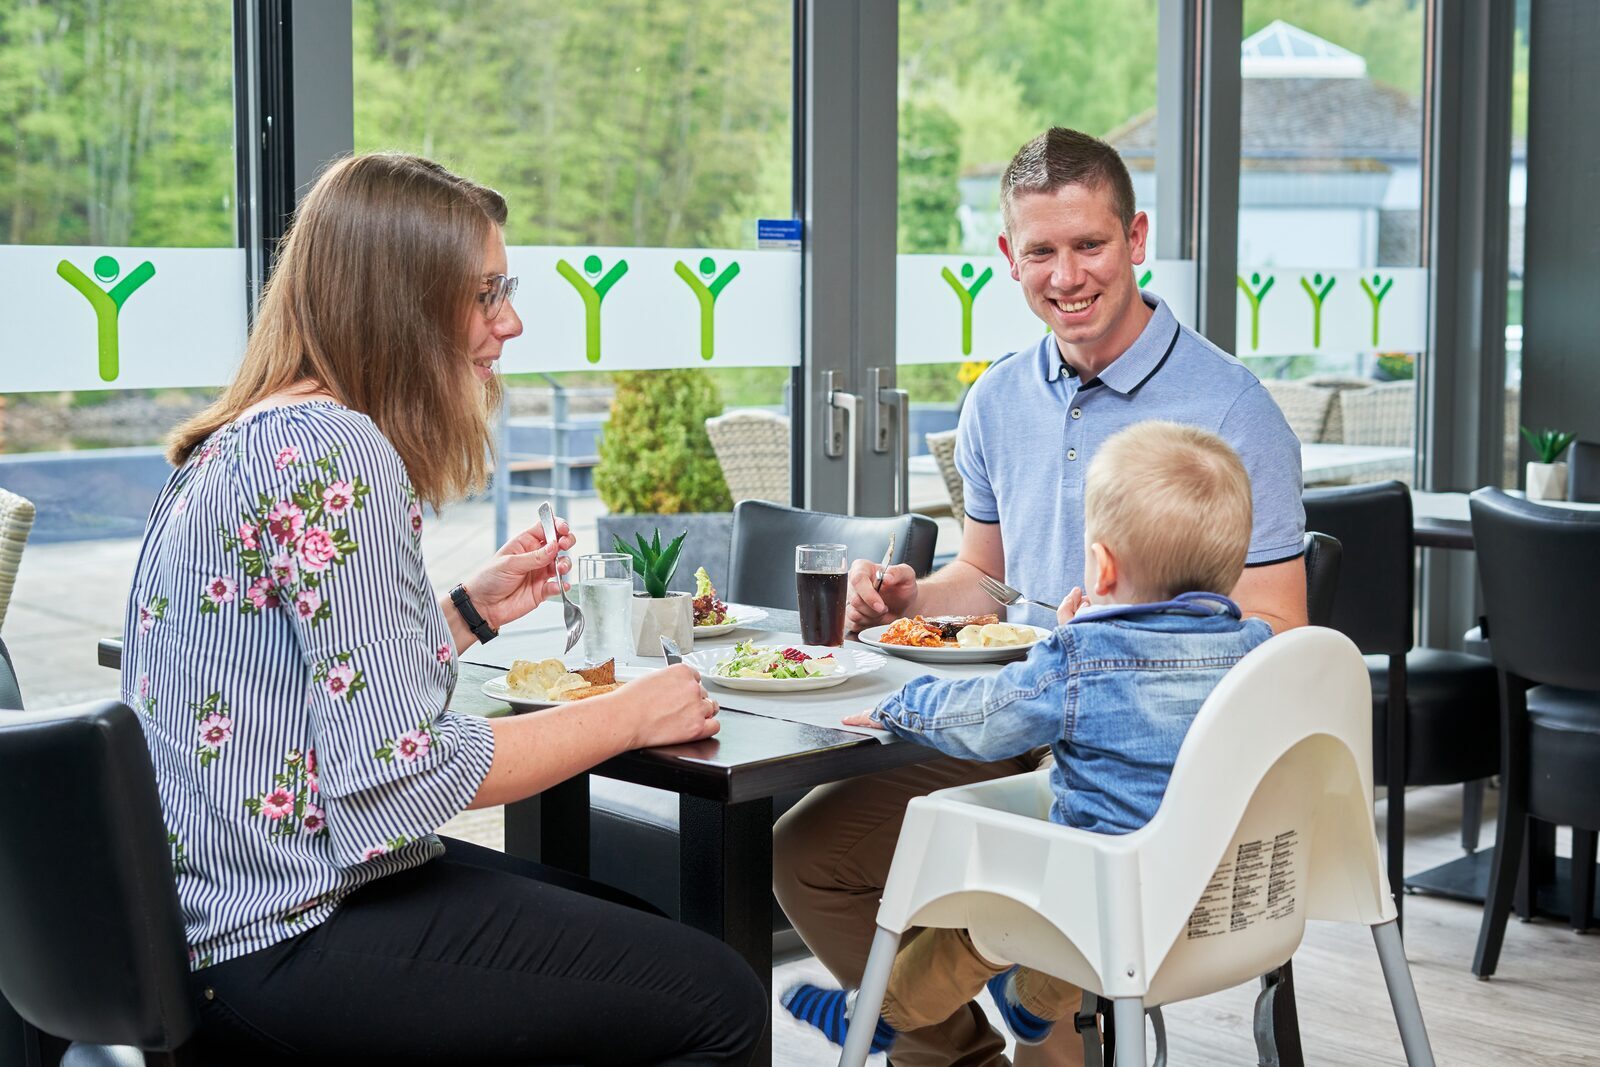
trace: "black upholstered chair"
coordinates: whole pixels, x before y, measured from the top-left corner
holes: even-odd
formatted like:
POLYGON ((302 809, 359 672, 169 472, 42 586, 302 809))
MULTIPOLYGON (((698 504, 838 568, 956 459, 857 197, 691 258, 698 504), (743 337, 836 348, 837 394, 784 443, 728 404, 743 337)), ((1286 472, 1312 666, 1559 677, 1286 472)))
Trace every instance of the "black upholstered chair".
POLYGON ((119 703, 106 701, 53 711, 0 715, 0 809, 12 813, 0 821, 0 913, 8 916, 6 937, 0 941, 0 992, 24 1020, 41 1031, 73 1041, 62 1067, 187 1062, 175 1054, 193 1034, 196 1022, 188 987, 188 964, 170 854, 145 741, 134 712, 119 703))
POLYGON ((845 543, 848 559, 881 559, 893 534, 896 552, 893 563, 909 563, 920 577, 931 571, 938 524, 925 516, 913 514, 877 518, 839 515, 804 510, 758 500, 744 500, 735 505, 728 582, 723 598, 741 603, 792 610, 797 608, 797 592, 793 570, 794 548, 803 543, 845 543))
POLYGON ((1567 499, 1574 502, 1600 503, 1600 442, 1575 441, 1570 445, 1567 457, 1568 470, 1567 499))
POLYGON ((1472 971, 1484 979, 1496 970, 1530 820, 1574 827, 1570 906, 1574 928, 1589 925, 1594 889, 1596 831, 1600 829, 1600 659, 1595 652, 1595 602, 1600 589, 1600 513, 1545 506, 1514 498, 1494 488, 1474 492, 1470 504, 1478 567, 1503 706, 1500 808, 1494 865, 1472 971))
POLYGON ((1307 612, 1310 625, 1327 627, 1332 625, 1332 621, 1342 560, 1342 545, 1336 538, 1323 532, 1309 531, 1304 535, 1304 561, 1307 578, 1307 612))
POLYGON ((1387 873, 1399 908, 1404 884, 1405 790, 1407 786, 1464 783, 1490 777, 1499 767, 1499 711, 1493 664, 1480 657, 1446 650, 1413 648, 1414 575, 1411 500, 1408 488, 1398 481, 1305 491, 1306 525, 1339 538, 1343 555, 1331 626, 1350 637, 1367 658, 1373 688, 1375 782, 1388 786, 1387 873))

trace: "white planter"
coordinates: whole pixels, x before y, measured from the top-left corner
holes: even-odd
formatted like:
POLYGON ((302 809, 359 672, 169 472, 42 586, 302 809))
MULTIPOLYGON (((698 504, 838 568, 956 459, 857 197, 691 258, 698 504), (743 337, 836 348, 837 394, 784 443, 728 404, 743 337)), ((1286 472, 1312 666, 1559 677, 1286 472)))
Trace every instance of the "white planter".
POLYGON ((1566 500, 1567 465, 1564 461, 1548 464, 1529 461, 1526 465, 1526 497, 1530 500, 1566 500))
POLYGON ((673 640, 681 652, 688 653, 693 649, 693 598, 687 593, 670 591, 665 598, 653 598, 643 593, 634 593, 632 627, 636 655, 643 657, 664 657, 660 639, 664 636, 673 640))

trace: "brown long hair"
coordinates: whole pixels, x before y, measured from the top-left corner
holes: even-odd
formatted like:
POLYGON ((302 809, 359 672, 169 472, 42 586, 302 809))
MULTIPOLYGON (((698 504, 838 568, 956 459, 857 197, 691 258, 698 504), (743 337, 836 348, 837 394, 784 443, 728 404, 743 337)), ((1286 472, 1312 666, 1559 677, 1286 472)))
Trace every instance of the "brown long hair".
POLYGON ((237 376, 217 401, 176 428, 168 440, 168 459, 179 466, 209 435, 264 398, 303 383, 315 383, 345 406, 369 415, 399 453, 419 498, 435 507, 480 489, 487 480, 491 414, 499 404, 498 377, 485 386, 470 373, 467 319, 480 286, 484 250, 493 226, 504 226, 508 208, 499 193, 456 175, 428 159, 399 153, 377 153, 341 159, 325 171, 302 201, 262 300, 237 376))

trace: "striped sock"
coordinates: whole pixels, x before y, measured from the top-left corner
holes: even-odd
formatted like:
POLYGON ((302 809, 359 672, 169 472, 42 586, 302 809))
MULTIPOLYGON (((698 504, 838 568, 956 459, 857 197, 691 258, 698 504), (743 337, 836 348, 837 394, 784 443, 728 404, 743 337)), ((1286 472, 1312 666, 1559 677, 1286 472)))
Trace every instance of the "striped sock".
POLYGON ((994 976, 986 984, 1003 1020, 1020 1045, 1039 1045, 1047 1038, 1054 1026, 1054 1021, 1041 1019, 1018 1003, 1014 981, 1018 968, 1014 967, 994 976))
MULTIPOLYGON (((832 1043, 843 1046, 847 1034, 852 997, 848 990, 836 989, 824 989, 808 984, 802 984, 788 990, 781 996, 781 1003, 794 1017, 818 1029, 832 1043)), ((894 1042, 897 1032, 880 1018, 877 1024, 870 1047, 871 1052, 886 1051, 894 1042)))

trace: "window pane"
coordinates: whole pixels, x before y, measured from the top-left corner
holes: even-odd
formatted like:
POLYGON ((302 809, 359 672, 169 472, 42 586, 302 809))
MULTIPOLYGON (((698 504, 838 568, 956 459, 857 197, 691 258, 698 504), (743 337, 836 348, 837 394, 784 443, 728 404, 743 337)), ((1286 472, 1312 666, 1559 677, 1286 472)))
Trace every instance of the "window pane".
POLYGON ((1502 487, 1515 489, 1522 479, 1519 464, 1520 392, 1522 344, 1522 309, 1526 207, 1530 0, 1517 0, 1515 12, 1515 32, 1512 95, 1512 151, 1510 181, 1505 391, 1505 443, 1502 487))
POLYGON ((1423 10, 1414 0, 1247 0, 1242 51, 1238 353, 1269 386, 1307 449, 1307 484, 1411 477, 1416 424, 1416 377, 1423 346, 1426 275, 1420 268, 1423 10))

